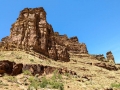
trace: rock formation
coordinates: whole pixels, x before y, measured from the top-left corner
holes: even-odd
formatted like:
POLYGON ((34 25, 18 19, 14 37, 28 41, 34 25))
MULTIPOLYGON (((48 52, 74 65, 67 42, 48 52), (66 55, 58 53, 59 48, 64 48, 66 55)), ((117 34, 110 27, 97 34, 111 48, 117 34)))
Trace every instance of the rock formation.
POLYGON ((79 43, 78 38, 76 36, 69 38, 68 39, 67 35, 59 35, 59 33, 57 32, 55 32, 54 36, 57 43, 59 43, 59 44, 64 46, 67 47, 68 51, 74 53, 84 54, 88 54, 87 48, 85 43, 79 43))
POLYGON ((101 61, 110 62, 111 64, 115 64, 114 56, 113 55, 111 51, 108 51, 106 54, 106 59, 103 54, 95 55, 90 55, 91 60, 92 59, 96 59, 101 61))
POLYGON ((111 71, 112 70, 117 71, 118 69, 115 65, 103 62, 99 63, 96 63, 93 65, 104 68, 111 71))
POLYGON ((93 59, 96 59, 102 61, 107 61, 104 56, 103 54, 98 54, 100 55, 91 55, 92 60, 93 59))
POLYGON ((4 61, 0 61, 0 74, 2 74, 6 73, 10 75, 16 75, 22 73, 23 64, 19 63, 21 64, 17 64, 14 62, 12 62, 8 60, 2 60, 4 61))
POLYGON ((85 44, 84 43, 80 43, 78 42, 78 38, 76 37, 69 38, 65 35, 59 35, 59 33, 53 31, 53 29, 51 25, 47 23, 46 17, 46 13, 44 9, 41 7, 39 8, 26 8, 20 12, 20 14, 15 23, 13 24, 12 25, 10 33, 10 36, 8 36, 2 39, 0 43, 0 50, 21 50, 31 52, 36 52, 44 55, 55 60, 66 61, 67 63, 70 59, 69 60, 69 55, 68 51, 76 52, 82 54, 88 54, 88 52, 85 44))
POLYGON ((15 75, 21 74, 22 72, 27 70, 30 71, 31 74, 34 75, 38 74, 41 75, 46 74, 46 75, 51 73, 55 71, 56 70, 59 72, 57 73, 63 74, 68 73, 72 75, 77 75, 76 72, 69 70, 66 69, 68 68, 59 68, 50 66, 46 66, 38 64, 26 64, 24 65, 21 63, 16 64, 15 62, 12 62, 8 60, 4 60, 0 61, 0 74, 2 74, 6 73, 6 74, 14 76, 15 75))
POLYGON ((107 60, 110 62, 115 63, 114 58, 114 57, 111 51, 110 51, 106 53, 107 60))
POLYGON ((32 75, 37 75, 35 74, 43 75, 43 74, 47 75, 55 71, 56 70, 59 72, 57 73, 63 74, 68 73, 72 75, 77 75, 76 72, 69 70, 66 69, 68 68, 60 68, 48 66, 44 66, 39 64, 25 64, 24 66, 23 64, 23 69, 21 70, 26 71, 27 70, 31 72, 32 75))

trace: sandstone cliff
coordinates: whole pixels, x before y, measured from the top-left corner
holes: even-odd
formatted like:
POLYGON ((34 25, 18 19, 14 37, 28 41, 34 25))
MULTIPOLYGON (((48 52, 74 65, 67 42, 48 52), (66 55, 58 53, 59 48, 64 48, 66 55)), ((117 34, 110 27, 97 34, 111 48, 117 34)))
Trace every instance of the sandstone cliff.
POLYGON ((39 8, 26 8, 20 12, 20 14, 15 23, 14 24, 13 23, 10 31, 10 35, 2 39, 0 43, 0 49, 3 50, 14 50, 12 51, 18 50, 22 50, 30 52, 36 52, 44 55, 55 60, 65 61, 69 61, 69 55, 68 51, 76 52, 82 54, 88 54, 88 52, 85 44, 83 43, 79 43, 77 37, 68 38, 67 36, 63 35, 59 35, 59 33, 54 32, 54 31, 51 25, 49 24, 48 23, 46 19, 46 14, 45 10, 41 7, 39 8))

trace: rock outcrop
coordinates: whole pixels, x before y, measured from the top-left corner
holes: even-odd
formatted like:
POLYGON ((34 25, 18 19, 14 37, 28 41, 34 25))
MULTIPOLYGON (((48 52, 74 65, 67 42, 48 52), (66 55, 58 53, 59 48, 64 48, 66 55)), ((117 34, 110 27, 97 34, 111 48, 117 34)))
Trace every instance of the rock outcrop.
POLYGON ((104 56, 103 54, 98 54, 100 55, 91 55, 91 59, 96 59, 102 61, 107 61, 104 56))
POLYGON ((24 66, 23 64, 23 69, 21 70, 26 71, 27 70, 31 72, 32 75, 36 75, 36 74, 40 75, 44 75, 42 74, 47 75, 54 72, 56 70, 59 72, 57 73, 63 74, 68 73, 72 75, 77 75, 76 72, 69 70, 66 69, 68 68, 61 68, 48 66, 44 66, 39 64, 25 64, 24 66))
POLYGON ((80 54, 88 54, 87 48, 85 43, 79 43, 78 38, 76 36, 69 38, 68 39, 67 35, 59 35, 59 33, 57 32, 55 32, 54 36, 57 43, 59 43, 59 44, 64 46, 67 47, 68 51, 73 53, 80 54))
POLYGON ((82 54, 88 54, 88 52, 85 44, 84 43, 80 43, 78 42, 78 38, 76 37, 69 38, 65 35, 59 35, 59 33, 53 31, 53 29, 51 25, 49 24, 48 23, 46 19, 46 14, 45 10, 41 7, 39 8, 26 8, 20 12, 20 14, 15 23, 13 24, 12 25, 10 33, 10 36, 8 36, 2 39, 0 43, 0 50, 21 50, 31 52, 33 51, 44 55, 55 60, 65 61, 66 62, 70 61, 69 56, 68 50, 69 51, 76 52, 82 54))
POLYGON ((110 62, 111 64, 115 64, 114 56, 113 55, 111 51, 108 51, 106 54, 106 59, 103 54, 95 55, 90 55, 91 57, 89 58, 94 59, 95 59, 106 62, 110 62))
POLYGON ((56 70, 59 72, 57 73, 63 74, 68 73, 72 75, 77 75, 76 72, 69 70, 66 69, 68 68, 61 68, 49 66, 46 66, 38 64, 25 64, 25 65, 21 63, 16 64, 15 62, 12 62, 8 60, 2 60, 4 61, 0 61, 0 74, 4 74, 5 73, 9 75, 13 75, 12 76, 20 74, 24 71, 28 70, 32 75, 37 75, 35 74, 42 75, 44 74, 47 75, 54 72, 56 70))
POLYGON ((96 63, 93 65, 104 68, 111 71, 111 70, 116 71, 119 69, 113 64, 102 62, 100 63, 96 63))
POLYGON ((114 58, 114 57, 111 51, 110 51, 106 53, 107 60, 112 63, 115 63, 114 58))
POLYGON ((4 61, 0 61, 0 74, 2 74, 6 73, 10 75, 16 75, 22 73, 23 64, 19 63, 21 64, 17 64, 14 62, 12 62, 8 60, 2 60, 4 61))
POLYGON ((22 73, 23 64, 21 63, 13 65, 13 69, 11 75, 17 75, 22 73))

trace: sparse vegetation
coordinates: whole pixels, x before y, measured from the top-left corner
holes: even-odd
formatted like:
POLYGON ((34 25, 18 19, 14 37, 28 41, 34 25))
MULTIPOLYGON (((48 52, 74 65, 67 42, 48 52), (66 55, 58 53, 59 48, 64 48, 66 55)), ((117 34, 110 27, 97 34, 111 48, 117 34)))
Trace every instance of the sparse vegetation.
POLYGON ((11 55, 15 54, 13 53, 15 52, 11 52, 11 55))
POLYGON ((40 85, 39 79, 33 76, 32 76, 29 78, 30 84, 28 88, 28 90, 30 90, 30 88, 34 87, 36 90, 40 85))
POLYGON ((65 73, 64 75, 70 78, 71 77, 69 73, 65 73))
POLYGON ((25 70, 23 71, 24 75, 32 75, 30 71, 29 70, 25 70))
POLYGON ((49 83, 49 81, 44 77, 43 77, 40 84, 40 87, 43 88, 47 87, 47 86, 49 83))
POLYGON ((48 83, 50 84, 52 88, 63 90, 64 89, 63 86, 62 82, 62 78, 61 74, 59 74, 57 70, 55 70, 52 77, 51 78, 50 82, 48 83))
POLYGON ((22 59, 22 56, 16 56, 16 59, 22 59))
POLYGON ((0 80, 0 86, 8 86, 8 84, 6 84, 0 80))
POLYGON ((6 78, 8 82, 17 82, 17 80, 15 76, 7 76, 7 78, 6 78))
POLYGON ((120 83, 113 83, 112 82, 111 87, 118 88, 120 89, 120 83))
POLYGON ((34 59, 30 59, 31 62, 34 62, 34 59))
POLYGON ((42 88, 52 88, 62 90, 64 90, 64 86, 62 82, 62 76, 60 74, 56 73, 56 70, 53 75, 50 79, 45 78, 47 77, 42 77, 40 81, 37 77, 30 76, 32 77, 29 78, 30 84, 28 89, 31 90, 29 89, 34 87, 36 89, 41 87, 42 88))
MULTIPOLYGON (((14 77, 12 76, 9 77, 7 74, 5 74, 0 78, 1 82, 0 84, 1 88, 0 89, 3 90, 8 88, 9 90, 13 90, 13 88, 16 88, 18 90, 22 90, 26 89, 31 90, 45 90, 50 89, 61 90, 65 89, 66 90, 87 90, 101 90, 106 88, 110 88, 110 87, 114 89, 119 90, 120 84, 120 70, 116 71, 111 71, 104 69, 100 67, 96 67, 96 66, 90 64, 86 64, 86 62, 89 63, 93 62, 100 63, 100 61, 92 60, 94 59, 84 58, 78 58, 73 56, 71 61, 67 63, 59 62, 54 61, 50 59, 49 61, 40 59, 31 55, 29 55, 21 51, 5 51, 0 53, 0 60, 8 60, 13 61, 13 59, 16 63, 33 64, 35 63, 38 64, 46 65, 54 67, 62 68, 66 67, 68 70, 75 71, 79 77, 76 78, 76 75, 72 75, 69 73, 65 73, 63 70, 63 75, 59 74, 57 70, 56 69, 53 73, 53 75, 39 76, 39 75, 32 76, 30 72, 30 71, 27 70, 23 71, 23 73, 14 77), (16 59, 17 56, 22 56, 22 58, 20 59, 16 59), (34 61, 33 63, 31 59, 35 60, 34 61), (85 79, 87 78, 91 80, 89 80, 85 79), (77 60, 77 63, 74 63, 76 62, 77 60), (12 54, 10 53, 13 52, 12 54), (75 60, 75 62, 74 61, 72 60, 75 60), (85 76, 87 77, 82 77, 85 76), (92 76, 92 80, 91 78, 92 76), (3 56, 5 57, 2 57, 3 56), (56 89, 57 88, 59 89, 56 89)), ((108 63, 107 61, 106 63, 108 63)))

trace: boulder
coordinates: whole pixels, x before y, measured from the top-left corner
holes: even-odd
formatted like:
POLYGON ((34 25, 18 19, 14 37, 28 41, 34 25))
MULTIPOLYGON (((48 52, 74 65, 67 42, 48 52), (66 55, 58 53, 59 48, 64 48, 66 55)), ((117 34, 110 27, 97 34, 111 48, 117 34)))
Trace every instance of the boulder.
POLYGON ((22 73, 23 64, 21 63, 13 65, 13 69, 11 75, 14 76, 12 75, 17 75, 22 73))
POLYGON ((3 60, 1 61, 0 62, 0 74, 4 74, 5 73, 9 75, 17 75, 21 73, 22 73, 23 64, 21 63, 17 64, 14 62, 12 62, 8 60, 3 60))
POLYGON ((6 60, 2 60, 4 61, 0 61, 0 72, 1 74, 8 73, 6 74, 11 74, 13 69, 13 64, 14 66, 15 62, 13 62, 6 60))

